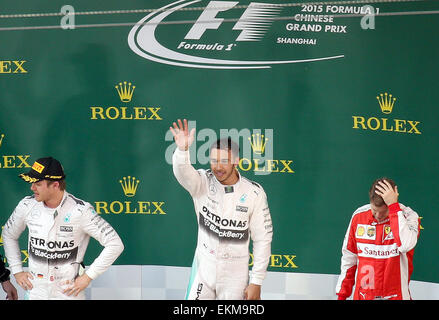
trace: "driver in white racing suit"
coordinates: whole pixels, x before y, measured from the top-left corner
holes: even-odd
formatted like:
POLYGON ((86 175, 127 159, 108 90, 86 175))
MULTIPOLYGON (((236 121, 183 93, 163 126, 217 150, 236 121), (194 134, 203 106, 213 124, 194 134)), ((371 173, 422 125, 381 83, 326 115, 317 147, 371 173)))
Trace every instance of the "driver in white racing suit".
POLYGON ((91 281, 103 273, 118 257, 124 249, 123 243, 114 229, 100 216, 96 213, 92 205, 74 197, 65 190, 64 173, 61 164, 55 159, 50 157, 37 159, 29 173, 19 175, 22 179, 32 184, 31 189, 35 194, 26 197, 20 201, 7 222, 2 233, 5 252, 11 271, 14 275, 18 284, 26 290, 26 299, 85 299, 85 289, 91 281), (104 248, 88 269, 84 270, 83 259, 89 242, 90 236, 96 239, 104 248), (28 244, 29 266, 28 271, 24 273, 18 239, 27 226, 29 233, 28 244))
POLYGON ((173 155, 173 171, 178 181, 192 196, 195 208, 198 225, 198 241, 192 267, 192 272, 188 287, 186 299, 255 300, 260 298, 261 286, 265 276, 271 254, 272 230, 272 222, 265 192, 260 185, 241 176, 236 168, 239 152, 238 147, 230 138, 218 140, 212 147, 210 151, 211 170, 195 170, 190 162, 188 149, 194 138, 194 128, 189 134, 186 118, 183 123, 178 119, 178 127, 175 122, 171 128, 177 147, 173 155), (251 275, 249 280, 249 244, 251 237, 253 248, 253 265, 251 275))

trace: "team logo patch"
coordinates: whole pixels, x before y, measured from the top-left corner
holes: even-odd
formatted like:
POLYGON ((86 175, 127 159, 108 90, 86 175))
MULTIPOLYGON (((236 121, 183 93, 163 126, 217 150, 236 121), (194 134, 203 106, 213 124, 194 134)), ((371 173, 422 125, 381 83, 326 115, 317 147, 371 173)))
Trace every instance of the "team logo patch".
POLYGON ((71 219, 72 213, 70 212, 66 214, 63 220, 65 223, 69 223, 71 219))
POLYGON ((387 226, 384 226, 383 239, 383 241, 387 240, 391 240, 394 239, 393 233, 390 226, 389 225, 385 225, 387 226))

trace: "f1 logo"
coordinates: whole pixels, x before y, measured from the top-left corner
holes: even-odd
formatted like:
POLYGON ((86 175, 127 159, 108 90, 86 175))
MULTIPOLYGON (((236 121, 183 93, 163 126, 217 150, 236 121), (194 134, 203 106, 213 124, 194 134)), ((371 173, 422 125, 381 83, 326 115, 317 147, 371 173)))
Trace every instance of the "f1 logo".
MULTIPOLYGON (((242 31, 235 41, 258 41, 263 37, 271 25, 276 15, 278 15, 282 9, 282 8, 273 4, 263 3, 251 2, 247 8, 232 29, 233 30, 242 30, 242 31)), ((240 2, 232 1, 210 1, 195 23, 185 37, 185 39, 198 40, 202 37, 206 30, 217 30, 224 21, 224 18, 217 18, 218 13, 227 11, 236 6, 240 2)))

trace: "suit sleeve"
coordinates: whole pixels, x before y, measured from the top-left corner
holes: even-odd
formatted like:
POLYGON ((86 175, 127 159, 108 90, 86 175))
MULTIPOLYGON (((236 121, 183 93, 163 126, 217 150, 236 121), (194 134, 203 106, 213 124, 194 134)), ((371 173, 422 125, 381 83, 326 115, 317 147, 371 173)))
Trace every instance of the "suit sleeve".
POLYGON ((2 235, 5 253, 8 263, 12 273, 15 274, 23 271, 21 256, 21 252, 19 246, 19 238, 22 233, 26 227, 26 216, 29 211, 28 205, 30 206, 29 202, 25 199, 19 202, 19 203, 6 223, 3 230, 2 235))
POLYGON ((272 221, 265 192, 261 190, 256 199, 254 210, 250 219, 249 228, 251 237, 253 244, 253 265, 250 278, 250 283, 261 285, 265 277, 271 253, 271 245, 273 233, 272 221))
POLYGON ((179 183, 190 193, 192 197, 196 197, 202 193, 205 188, 205 182, 199 171, 198 171, 191 165, 190 160, 190 155, 189 150, 185 151, 181 151, 177 147, 173 155, 173 171, 176 178, 179 183))
POLYGON ((402 209, 399 203, 395 203, 389 206, 389 216, 391 229, 399 250, 402 254, 408 252, 413 249, 416 245, 419 234, 419 218, 416 212, 414 212, 410 207, 405 207, 402 209))
POLYGON ((92 279, 95 279, 109 268, 124 250, 124 246, 121 239, 111 225, 95 212, 95 211, 91 205, 83 214, 81 225, 83 231, 98 241, 104 248, 99 255, 93 262, 85 273, 92 279))
POLYGON ((355 229, 354 217, 352 217, 346 233, 344 239, 342 248, 341 269, 341 273, 338 280, 336 287, 336 293, 339 300, 346 300, 352 294, 352 290, 355 283, 355 277, 357 266, 357 249, 355 235, 356 230, 355 229))

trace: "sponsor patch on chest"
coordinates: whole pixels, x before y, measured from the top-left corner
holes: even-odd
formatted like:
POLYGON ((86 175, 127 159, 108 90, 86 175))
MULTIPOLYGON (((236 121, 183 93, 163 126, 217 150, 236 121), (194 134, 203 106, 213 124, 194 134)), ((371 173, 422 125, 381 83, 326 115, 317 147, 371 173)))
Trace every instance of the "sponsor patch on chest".
POLYGON ((248 207, 244 206, 237 205, 236 207, 236 211, 242 212, 244 213, 248 212, 248 207))
POLYGON ((376 239, 376 226, 367 225, 363 224, 358 224, 357 227, 356 231, 355 236, 357 239, 374 240, 376 239))
POLYGON ((60 231, 63 232, 73 232, 73 227, 71 226, 60 226, 60 231))

